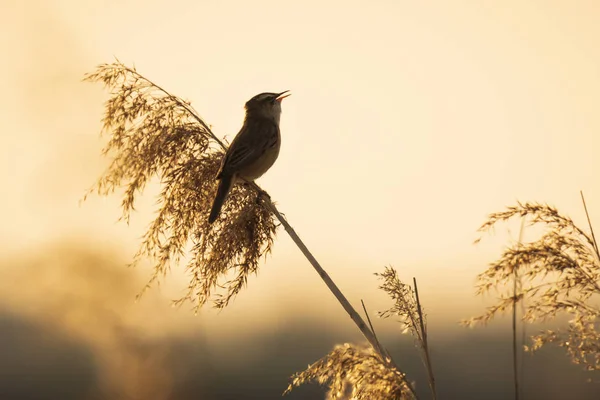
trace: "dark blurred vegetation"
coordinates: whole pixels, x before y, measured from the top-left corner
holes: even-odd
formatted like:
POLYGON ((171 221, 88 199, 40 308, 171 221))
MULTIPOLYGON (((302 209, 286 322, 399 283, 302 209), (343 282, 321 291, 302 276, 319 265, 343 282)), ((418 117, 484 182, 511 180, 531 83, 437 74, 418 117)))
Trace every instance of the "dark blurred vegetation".
MULTIPOLYGON (((329 351, 339 338, 325 335, 321 327, 300 324, 262 338, 249 344, 261 349, 261 357, 252 364, 244 363, 236 359, 217 360, 208 355, 205 347, 191 339, 167 339, 152 344, 171 354, 167 365, 163 365, 173 376, 172 387, 165 399, 173 400, 280 399, 289 377, 306 366, 308 360, 316 360, 329 351)), ((123 393, 112 392, 100 386, 93 351, 83 343, 75 342, 65 334, 55 332, 13 314, 3 313, 0 317, 0 351, 3 356, 0 360, 0 399, 108 399, 128 399, 123 393)), ((434 342, 439 397, 443 399, 507 399, 512 395, 512 380, 509 333, 490 330, 467 331, 463 329, 463 334, 445 342, 434 342)), ((568 363, 560 349, 550 348, 527 360, 524 387, 524 398, 597 400, 600 389, 597 383, 585 384, 587 375, 576 366, 568 363)), ((426 375, 418 356, 411 350, 412 340, 404 336, 399 340, 390 337, 385 339, 394 355, 417 382, 417 390, 425 399, 429 394, 426 375)), ((309 399, 322 398, 325 390, 314 384, 299 387, 285 397, 291 399, 309 399)), ((144 339, 132 338, 132 347, 144 339)))
MULTIPOLYGON (((249 338, 244 332, 239 332, 239 340, 231 341, 226 355, 217 355, 206 341, 201 329, 184 335, 174 333, 161 336, 150 336, 150 329, 128 321, 127 314, 140 309, 150 317, 144 304, 134 303, 135 289, 125 295, 111 293, 107 288, 119 281, 122 288, 130 289, 143 284, 143 280, 131 282, 122 258, 113 249, 97 249, 97 242, 48 246, 41 254, 1 261, 0 267, 13 282, 3 281, 0 295, 0 399, 62 399, 218 400, 233 399, 280 399, 291 375, 317 360, 341 342, 361 343, 360 333, 351 326, 341 335, 325 324, 321 315, 318 320, 299 315, 295 324, 276 328, 263 336, 249 338), (81 311, 82 325, 91 325, 98 319, 101 323, 91 331, 104 333, 97 340, 84 335, 86 326, 71 325, 67 317, 81 311), (11 291, 8 287, 28 281, 33 295, 26 298, 22 295, 8 296, 11 291), (153 398, 143 391, 162 381, 153 398), (129 381, 138 381, 140 385, 128 385, 120 381, 120 375, 126 375, 129 381), (128 370, 119 370, 127 353, 128 370), (107 375, 106 368, 115 369, 119 374, 107 375), (33 275, 48 277, 43 279, 29 279, 33 275), (115 336, 109 342, 104 338, 109 334, 115 336), (68 248, 72 257, 63 257, 68 248), (61 285, 68 281, 79 285, 61 285), (253 357, 244 357, 251 350, 253 357)), ((506 320, 500 319, 485 329, 469 330, 454 324, 430 333, 439 399, 507 399, 512 393, 510 326, 506 320)), ((586 383, 589 374, 567 361, 561 348, 549 346, 533 356, 525 356, 524 399, 598 399, 599 383, 586 383)), ((411 337, 394 332, 380 337, 400 365, 416 383, 417 392, 424 398, 428 398, 427 376, 411 337)), ((323 398, 324 389, 314 384, 300 386, 285 398, 292 399, 323 398)), ((170 307, 163 311, 154 306, 154 313, 175 312, 170 307)), ((460 318, 460 310, 456 310, 456 320, 460 318)), ((376 328, 384 322, 375 320, 376 328)))

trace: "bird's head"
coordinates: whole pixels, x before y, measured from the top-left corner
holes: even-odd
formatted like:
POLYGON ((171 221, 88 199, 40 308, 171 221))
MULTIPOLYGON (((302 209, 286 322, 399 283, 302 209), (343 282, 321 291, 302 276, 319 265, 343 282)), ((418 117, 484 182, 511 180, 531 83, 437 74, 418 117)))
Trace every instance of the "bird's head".
POLYGON ((287 89, 286 91, 279 93, 273 93, 267 92, 259 94, 255 96, 246 102, 245 107, 247 116, 251 116, 267 118, 273 118, 278 124, 281 112, 281 101, 286 97, 291 95, 287 89))

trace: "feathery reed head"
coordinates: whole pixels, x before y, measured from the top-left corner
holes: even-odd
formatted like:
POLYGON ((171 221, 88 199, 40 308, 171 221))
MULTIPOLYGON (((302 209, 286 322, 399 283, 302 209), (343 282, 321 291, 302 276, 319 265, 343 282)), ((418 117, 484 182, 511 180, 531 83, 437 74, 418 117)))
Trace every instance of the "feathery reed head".
POLYGON ((257 273, 260 257, 269 252, 273 243, 276 227, 273 217, 254 187, 241 185, 234 187, 222 212, 225 216, 212 226, 208 224, 207 218, 217 185, 215 179, 225 147, 189 103, 168 92, 117 60, 111 64, 102 64, 93 73, 86 75, 85 80, 103 83, 110 91, 110 98, 106 103, 102 132, 110 137, 102 153, 113 158, 108 169, 89 192, 107 195, 122 187, 124 191, 122 203, 123 219, 129 221, 137 197, 152 179, 156 179, 162 187, 158 199, 159 208, 154 219, 145 233, 134 264, 147 255, 154 260, 154 272, 147 287, 167 272, 172 264, 178 264, 184 257, 191 277, 187 293, 177 303, 187 300, 193 301, 197 310, 208 301, 213 301, 216 307, 223 308, 244 286, 250 273, 257 273))
POLYGON ((383 361, 380 355, 371 347, 361 347, 346 343, 342 345, 338 345, 327 355, 310 366, 304 371, 293 376, 290 384, 284 394, 291 392, 293 388, 310 381, 316 381, 323 385, 327 385, 329 389, 326 395, 326 400, 346 399, 350 398, 359 400, 382 399, 413 399, 414 397, 404 374, 383 361))
POLYGON ((559 213, 556 208, 538 203, 518 203, 505 211, 491 214, 486 222, 479 228, 479 232, 487 232, 497 223, 516 217, 526 218, 530 225, 540 225, 547 229, 538 240, 528 243, 517 243, 505 249, 499 259, 491 263, 488 268, 477 276, 477 295, 487 294, 493 289, 499 293, 496 303, 482 315, 463 321, 464 325, 470 326, 487 323, 497 315, 511 309, 514 302, 525 301, 523 320, 529 322, 553 318, 560 313, 572 314, 567 331, 548 331, 533 337, 535 343, 526 349, 535 350, 550 342, 556 342, 565 347, 575 363, 585 364, 588 369, 600 369, 600 333, 597 328, 600 309, 593 301, 600 292, 600 256, 595 238, 576 225, 572 219, 559 213), (514 279, 519 279, 519 285, 514 286, 514 279))

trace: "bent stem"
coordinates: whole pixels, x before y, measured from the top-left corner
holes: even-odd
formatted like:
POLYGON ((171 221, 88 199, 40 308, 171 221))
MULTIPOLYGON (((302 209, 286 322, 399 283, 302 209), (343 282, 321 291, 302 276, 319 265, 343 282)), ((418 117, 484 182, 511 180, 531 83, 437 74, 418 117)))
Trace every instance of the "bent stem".
MULTIPOLYGON (((288 222, 281 214, 267 195, 266 205, 281 223, 288 234, 310 263, 356 325, 370 344, 379 354, 385 363, 399 371, 399 369, 391 357, 386 354, 373 332, 354 308, 327 273, 312 254, 288 222)), ((415 399, 418 397, 411 383, 406 381, 407 385, 415 399)), ((256 190, 264 193, 256 183, 252 183, 256 190)))

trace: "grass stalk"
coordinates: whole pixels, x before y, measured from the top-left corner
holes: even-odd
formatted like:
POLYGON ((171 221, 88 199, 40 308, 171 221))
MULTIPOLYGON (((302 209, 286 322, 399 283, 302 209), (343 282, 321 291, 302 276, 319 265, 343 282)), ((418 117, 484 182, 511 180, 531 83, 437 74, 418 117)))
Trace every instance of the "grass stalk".
POLYGON ((417 305, 417 310, 419 317, 419 328, 421 331, 422 344, 424 353, 424 357, 427 370, 429 383, 432 394, 432 398, 435 400, 437 399, 437 393, 435 383, 435 379, 433 371, 428 342, 427 331, 424 323, 424 319, 421 305, 419 297, 417 283, 416 278, 413 277, 413 281, 415 292, 415 297, 417 305))
MULTIPOLYGON (((518 354, 517 331, 517 313, 518 293, 519 281, 518 266, 515 266, 513 270, 514 275, 513 284, 513 293, 512 316, 512 337, 513 363, 514 385, 514 396, 515 400, 519 400, 520 396, 519 374, 518 367, 518 354)), ((522 218, 519 234, 518 243, 521 246, 526 217, 522 218)))
POLYGON ((579 191, 582 199, 583 206, 585 211, 588 224, 591 234, 593 241, 594 247, 593 245, 596 255, 597 255, 599 260, 600 260, 600 254, 594 232, 593 228, 586 204, 584 196, 583 191, 579 191))
POLYGON ((381 343, 378 338, 373 325, 366 308, 364 301, 361 298, 361 303, 371 331, 373 334, 378 344, 378 345, 382 352, 384 352, 387 357, 391 359, 391 356, 390 356, 388 351, 381 344, 381 343))

